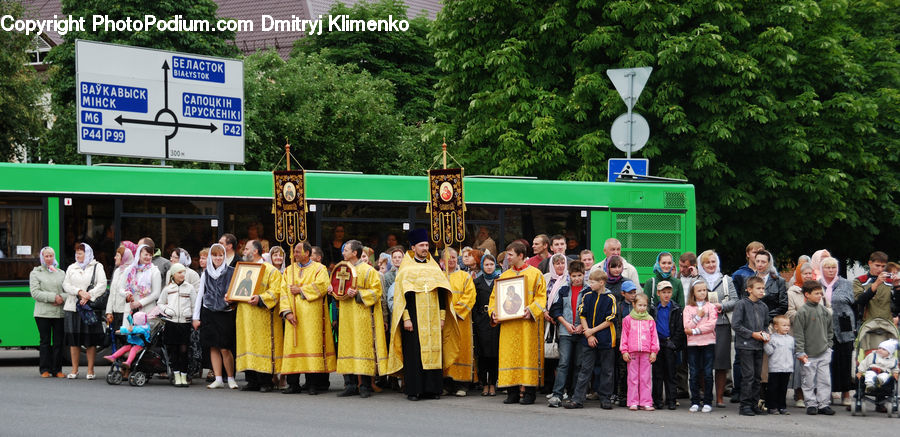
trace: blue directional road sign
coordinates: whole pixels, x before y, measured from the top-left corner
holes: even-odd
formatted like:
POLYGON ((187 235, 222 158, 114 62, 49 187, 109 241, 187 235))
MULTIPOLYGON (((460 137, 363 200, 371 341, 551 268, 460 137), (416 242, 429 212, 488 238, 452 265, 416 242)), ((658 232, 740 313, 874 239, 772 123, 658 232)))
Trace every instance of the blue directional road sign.
POLYGON ((619 175, 616 173, 620 173, 623 175, 648 176, 649 168, 649 159, 633 158, 629 159, 625 158, 615 158, 608 161, 608 182, 615 182, 619 175))

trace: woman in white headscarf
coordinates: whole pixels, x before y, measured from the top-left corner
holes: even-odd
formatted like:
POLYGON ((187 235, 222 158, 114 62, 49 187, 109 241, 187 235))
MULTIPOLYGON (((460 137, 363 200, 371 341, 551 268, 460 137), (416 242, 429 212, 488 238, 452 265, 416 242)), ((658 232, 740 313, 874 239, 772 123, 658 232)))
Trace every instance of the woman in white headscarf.
POLYGON ((732 329, 730 318, 734 308, 738 301, 739 297, 731 277, 722 274, 719 257, 714 250, 708 250, 701 253, 698 258, 699 266, 699 275, 708 285, 708 301, 713 304, 718 314, 715 328, 716 342, 713 364, 715 371, 716 407, 725 408, 723 399, 728 370, 732 367, 731 357, 732 337, 732 329))
MULTIPOLYGON (((194 289, 195 293, 199 291, 200 283, 200 274, 191 268, 192 259, 188 251, 182 248, 177 248, 171 253, 170 260, 172 264, 178 263, 183 265, 187 269, 185 273, 185 282, 191 285, 194 289)), ((167 271, 165 285, 170 284, 172 273, 167 271)))
POLYGON ((68 380, 78 378, 78 372, 80 352, 82 346, 86 347, 88 367, 86 378, 90 380, 95 379, 94 366, 96 351, 96 346, 103 344, 105 335, 102 324, 93 314, 93 320, 82 316, 90 317, 92 313, 89 303, 95 300, 106 292, 106 276, 102 265, 94 259, 92 247, 85 243, 76 243, 75 248, 75 262, 68 267, 63 284, 63 289, 68 296, 64 305, 64 327, 66 342, 70 347, 72 370, 67 376, 68 380))
POLYGON ((117 249, 115 257, 115 268, 110 282, 109 293, 110 293, 105 313, 107 322, 111 330, 118 331, 122 324, 126 313, 131 314, 130 308, 128 303, 125 299, 125 290, 127 274, 133 262, 134 256, 132 250, 124 243, 117 249))
POLYGON ((211 389, 226 387, 223 378, 223 365, 227 378, 227 384, 229 388, 234 389, 240 388, 234 378, 234 357, 232 351, 235 347, 236 337, 236 313, 225 299, 228 287, 234 272, 234 268, 225 263, 225 247, 217 243, 210 247, 207 266, 201 277, 200 288, 195 302, 192 320, 193 328, 200 330, 201 343, 204 348, 210 348, 210 361, 215 375, 215 381, 206 386, 211 389))
POLYGON ((39 370, 43 378, 56 377, 63 377, 62 368, 63 332, 64 328, 63 317, 63 304, 66 300, 62 285, 66 275, 59 269, 54 250, 50 247, 44 247, 40 253, 40 266, 34 268, 30 275, 29 282, 31 295, 35 301, 34 316, 40 336, 40 353, 39 370))
POLYGON ((153 254, 150 246, 142 244, 137 247, 135 258, 127 273, 124 291, 125 299, 132 312, 142 311, 148 314, 155 308, 162 289, 162 276, 159 270, 152 262, 153 254))

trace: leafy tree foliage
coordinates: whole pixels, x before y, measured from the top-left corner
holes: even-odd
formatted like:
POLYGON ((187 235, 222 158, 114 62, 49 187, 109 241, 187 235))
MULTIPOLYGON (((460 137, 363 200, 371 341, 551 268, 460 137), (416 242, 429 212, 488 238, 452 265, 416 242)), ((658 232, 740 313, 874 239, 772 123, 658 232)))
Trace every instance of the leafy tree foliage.
POLYGON ((252 54, 245 61, 245 81, 247 149, 248 162, 246 168, 252 170, 266 170, 274 168, 283 155, 285 140, 292 144, 292 153, 305 169, 355 171, 383 174, 421 174, 427 165, 424 161, 424 148, 414 137, 414 128, 405 126, 395 108, 394 89, 389 81, 377 78, 350 65, 338 66, 315 54, 296 53, 286 62, 273 51, 252 54))
MULTIPOLYGON (((3 49, 0 53, 0 133, 0 160, 8 161, 16 157, 21 158, 21 151, 25 151, 30 156, 36 151, 45 131, 44 114, 41 103, 44 88, 33 67, 25 64, 29 61, 25 51, 31 47, 34 36, 14 31, 0 31, 0 45, 3 49)), ((12 0, 0 0, 0 16, 10 15, 18 19, 23 17, 24 10, 20 3, 12 0)))
POLYGON ((639 153, 650 160, 654 175, 688 178, 697 188, 699 248, 717 247, 728 267, 743 263, 743 248, 749 240, 761 240, 777 254, 790 257, 824 246, 843 258, 862 259, 875 248, 899 251, 897 236, 884 236, 900 223, 900 209, 896 196, 900 119, 898 97, 897 0, 778 0, 767 2, 688 0, 655 2, 568 0, 524 4, 507 0, 457 0, 445 5, 429 37, 443 75, 438 84, 437 102, 454 108, 452 123, 468 167, 475 171, 582 180, 603 180, 606 158, 620 156, 608 136, 610 124, 626 108, 604 72, 610 68, 653 66, 654 71, 635 109, 651 122, 651 139, 639 153))
MULTIPOLYGON (((49 84, 52 92, 52 111, 56 118, 48 136, 47 147, 41 149, 40 160, 61 163, 82 163, 85 159, 77 154, 76 118, 75 57, 74 43, 76 39, 92 40, 150 48, 179 51, 214 56, 233 57, 239 53, 228 41, 234 40, 234 33, 217 31, 205 32, 161 32, 155 29, 143 32, 123 31, 107 31, 101 28, 96 32, 92 31, 88 20, 85 32, 69 32, 64 37, 64 43, 52 49, 47 59, 52 65, 49 84)), ((162 0, 150 2, 135 0, 114 1, 108 0, 61 0, 62 14, 89 17, 96 13, 103 13, 113 20, 152 15, 161 20, 168 19, 179 14, 187 19, 208 20, 211 24, 215 24, 217 5, 211 0, 162 0)), ((135 161, 126 158, 107 157, 106 162, 135 161)))
MULTIPOLYGON (((295 44, 295 53, 319 53, 327 60, 340 65, 352 64, 380 79, 385 79, 394 84, 397 104, 408 124, 420 124, 434 115, 434 86, 437 81, 437 69, 435 65, 433 51, 426 38, 432 23, 424 14, 407 20, 410 28, 405 32, 327 32, 302 38, 295 44)), ((332 15, 347 15, 354 20, 372 20, 387 19, 390 15, 395 20, 408 19, 407 7, 402 0, 380 0, 372 3, 360 2, 352 6, 337 2, 328 13, 332 15)))

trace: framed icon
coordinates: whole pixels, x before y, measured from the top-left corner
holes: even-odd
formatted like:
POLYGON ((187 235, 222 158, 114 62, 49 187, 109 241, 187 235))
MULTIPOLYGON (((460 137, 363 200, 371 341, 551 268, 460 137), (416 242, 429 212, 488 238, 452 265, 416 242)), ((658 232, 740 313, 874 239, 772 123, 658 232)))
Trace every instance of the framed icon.
POLYGON ((496 295, 495 300, 497 304, 497 317, 498 321, 521 319, 525 314, 526 303, 525 302, 525 276, 518 276, 510 278, 496 280, 496 295))
POLYGON ((228 288, 225 298, 228 301, 246 302, 250 300, 252 296, 259 293, 262 282, 261 277, 264 265, 250 262, 239 262, 235 267, 234 273, 228 288))

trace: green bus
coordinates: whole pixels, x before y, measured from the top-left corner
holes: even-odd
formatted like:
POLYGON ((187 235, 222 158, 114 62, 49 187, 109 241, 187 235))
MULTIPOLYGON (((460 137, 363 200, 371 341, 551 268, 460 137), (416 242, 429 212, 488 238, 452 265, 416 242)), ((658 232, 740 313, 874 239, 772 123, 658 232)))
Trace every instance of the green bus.
MULTIPOLYGON (((273 176, 266 172, 182 169, 124 166, 84 166, 0 163, 0 347, 30 347, 39 344, 28 283, 29 273, 39 262, 39 251, 44 246, 53 247, 63 268, 74 261, 74 246, 78 241, 90 244, 109 277, 114 269, 114 253, 120 241, 150 236, 167 257, 176 246, 190 251, 197 269, 198 252, 229 232, 241 240, 252 238, 274 246, 273 176)), ((666 250, 676 254, 696 250, 696 209, 693 185, 638 182, 622 183, 557 181, 475 175, 465 177, 467 241, 460 246, 471 245, 479 231, 488 233, 500 250, 513 240, 523 238, 530 242, 536 234, 565 234, 571 255, 590 248, 600 261, 605 240, 613 236, 622 242, 622 255, 637 267, 642 277, 649 275, 658 252, 666 250)), ((311 244, 323 247, 327 261, 341 240, 358 239, 379 253, 396 240, 403 245, 407 229, 429 226, 426 208, 428 196, 427 177, 308 171, 307 175, 308 231, 311 244)))

